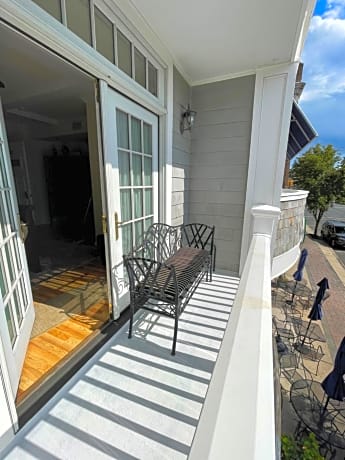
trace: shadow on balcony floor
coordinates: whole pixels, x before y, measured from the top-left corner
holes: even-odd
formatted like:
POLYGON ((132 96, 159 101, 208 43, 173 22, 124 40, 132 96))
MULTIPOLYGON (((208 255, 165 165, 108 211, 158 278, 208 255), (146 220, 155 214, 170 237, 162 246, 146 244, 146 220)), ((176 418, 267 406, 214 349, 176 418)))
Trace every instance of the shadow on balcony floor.
POLYGON ((184 459, 188 456, 208 387, 239 282, 239 278, 223 275, 214 275, 212 283, 202 282, 180 318, 176 356, 170 356, 174 320, 141 310, 137 313, 131 341, 127 337, 127 324, 93 357, 18 434, 3 459, 33 458, 45 460, 78 458, 89 459, 115 458, 124 459, 184 459))

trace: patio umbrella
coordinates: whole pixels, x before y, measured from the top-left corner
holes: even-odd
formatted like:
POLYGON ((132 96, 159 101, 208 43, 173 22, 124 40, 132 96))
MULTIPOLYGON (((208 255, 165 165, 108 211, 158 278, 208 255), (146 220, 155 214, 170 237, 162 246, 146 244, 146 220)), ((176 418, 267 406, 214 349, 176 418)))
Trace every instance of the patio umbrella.
POLYGON ((318 284, 319 288, 317 293, 312 307, 308 316, 310 320, 306 329, 306 331, 303 339, 301 345, 303 346, 304 343, 309 329, 312 321, 321 320, 322 316, 323 316, 322 307, 322 301, 324 298, 327 289, 329 289, 329 285, 328 280, 327 278, 323 278, 318 284))
POLYGON ((303 277, 303 271, 306 261, 308 255, 308 251, 304 248, 301 252, 296 272, 292 275, 295 280, 295 284, 292 293, 291 303, 292 303, 294 298, 296 289, 297 287, 297 283, 301 281, 303 277))
POLYGON ((332 371, 323 381, 321 385, 327 395, 327 399, 324 407, 323 412, 324 413, 327 407, 330 398, 340 401, 343 401, 345 398, 345 383, 343 377, 345 373, 345 337, 344 337, 339 347, 335 358, 334 367, 332 371))

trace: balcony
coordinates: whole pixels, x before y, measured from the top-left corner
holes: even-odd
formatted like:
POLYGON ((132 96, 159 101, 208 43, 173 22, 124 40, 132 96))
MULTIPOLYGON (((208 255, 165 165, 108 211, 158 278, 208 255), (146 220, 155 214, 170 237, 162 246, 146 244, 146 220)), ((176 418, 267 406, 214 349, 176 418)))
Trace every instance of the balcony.
POLYGON ((300 244, 304 237, 305 225, 304 215, 305 211, 306 199, 308 195, 308 191, 283 189, 281 195, 280 203, 281 211, 280 219, 278 223, 277 228, 273 262, 272 271, 272 277, 276 277, 285 272, 294 264, 298 257, 300 244))
POLYGON ((127 324, 94 356, 16 436, 2 458, 100 458, 143 459, 164 458, 175 459, 228 458, 230 448, 234 458, 256 458, 275 459, 275 440, 273 366, 271 326, 271 235, 280 210, 267 206, 253 208, 254 222, 254 233, 241 281, 236 277, 219 273, 214 275, 212 283, 201 282, 180 319, 176 357, 170 355, 173 326, 171 319, 141 310, 137 313, 133 339, 127 339, 127 324))

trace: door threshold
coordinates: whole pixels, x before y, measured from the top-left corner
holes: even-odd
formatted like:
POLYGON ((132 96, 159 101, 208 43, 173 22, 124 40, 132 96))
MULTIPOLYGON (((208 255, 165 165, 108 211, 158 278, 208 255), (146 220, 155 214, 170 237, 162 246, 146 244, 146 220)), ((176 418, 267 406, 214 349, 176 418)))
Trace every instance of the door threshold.
POLYGON ((120 319, 105 324, 101 329, 97 330, 72 353, 61 361, 51 372, 36 383, 21 400, 16 407, 18 416, 19 428, 21 428, 51 399, 64 384, 68 382, 79 369, 120 329, 129 319, 129 307, 121 313, 120 319))

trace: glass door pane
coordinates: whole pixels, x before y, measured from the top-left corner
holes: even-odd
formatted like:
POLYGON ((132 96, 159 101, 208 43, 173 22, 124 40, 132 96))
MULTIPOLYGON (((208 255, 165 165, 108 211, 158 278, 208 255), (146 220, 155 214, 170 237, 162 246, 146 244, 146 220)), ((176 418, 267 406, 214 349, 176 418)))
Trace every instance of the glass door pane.
POLYGON ((118 317, 121 311, 129 305, 128 279, 123 263, 123 254, 128 254, 141 239, 143 233, 154 221, 158 221, 158 117, 132 101, 110 89, 104 81, 100 83, 101 104, 103 108, 102 115, 106 148, 104 154, 106 177, 107 205, 108 213, 108 242, 111 271, 114 318, 118 317))
POLYGON ((8 373, 14 395, 17 389, 21 371, 34 319, 34 311, 28 271, 27 266, 24 245, 19 235, 19 214, 9 153, 0 100, 0 332, 8 367, 8 373))
POLYGON ((128 235, 134 235, 134 244, 138 244, 143 233, 153 216, 153 201, 152 138, 152 126, 130 114, 117 109, 117 128, 119 171, 121 216, 122 222, 126 223, 126 236, 122 240, 122 249, 124 254, 132 250, 128 246, 129 239, 128 235), (127 151, 122 150, 125 145, 127 147, 127 151))

